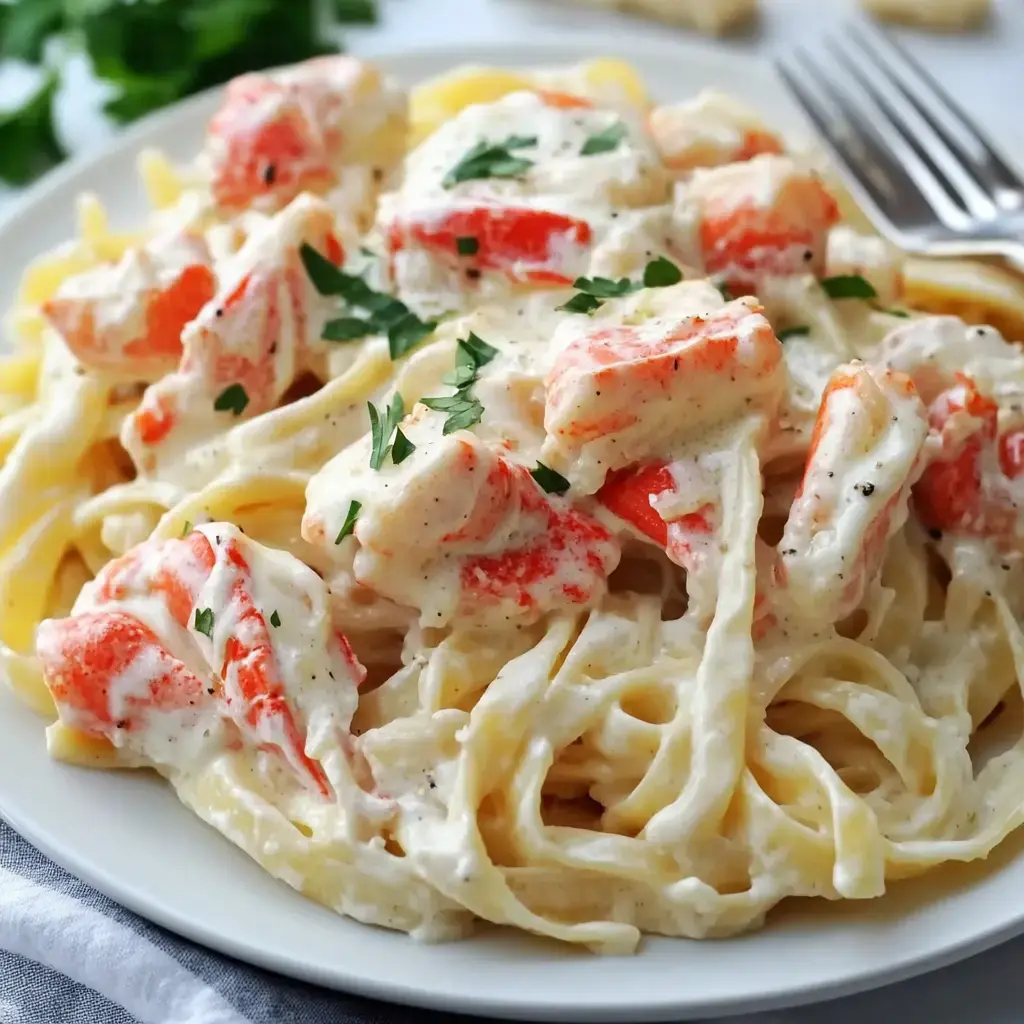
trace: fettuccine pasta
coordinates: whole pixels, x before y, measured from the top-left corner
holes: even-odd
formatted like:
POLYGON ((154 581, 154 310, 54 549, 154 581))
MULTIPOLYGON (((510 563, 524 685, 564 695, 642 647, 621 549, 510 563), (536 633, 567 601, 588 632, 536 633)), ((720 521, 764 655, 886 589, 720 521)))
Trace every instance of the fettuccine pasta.
POLYGON ((113 233, 98 199, 83 197, 77 238, 28 267, 9 323, 16 347, 0 365, 0 666, 7 684, 45 719, 51 756, 86 767, 157 770, 189 807, 278 878, 342 914, 432 940, 464 936, 480 918, 608 953, 633 952, 643 932, 702 938, 751 930, 786 896, 863 899, 944 862, 982 859, 1024 818, 1024 518, 1024 286, 990 266, 909 259, 868 231, 847 195, 748 109, 713 91, 658 106, 631 69, 614 60, 532 72, 461 68, 406 95, 387 76, 346 56, 232 81, 195 162, 180 169, 153 151, 139 160, 153 214, 133 233, 113 233))

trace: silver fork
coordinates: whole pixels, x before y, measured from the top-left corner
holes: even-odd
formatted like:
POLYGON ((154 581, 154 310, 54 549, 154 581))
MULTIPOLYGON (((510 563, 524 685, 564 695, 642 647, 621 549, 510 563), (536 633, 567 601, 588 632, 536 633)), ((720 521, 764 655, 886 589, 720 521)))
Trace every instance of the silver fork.
POLYGON ((892 37, 848 23, 839 36, 825 37, 821 53, 814 58, 804 48, 776 61, 777 70, 830 151, 845 182, 881 232, 902 249, 929 256, 999 256, 1024 272, 1024 182, 940 85, 892 37))

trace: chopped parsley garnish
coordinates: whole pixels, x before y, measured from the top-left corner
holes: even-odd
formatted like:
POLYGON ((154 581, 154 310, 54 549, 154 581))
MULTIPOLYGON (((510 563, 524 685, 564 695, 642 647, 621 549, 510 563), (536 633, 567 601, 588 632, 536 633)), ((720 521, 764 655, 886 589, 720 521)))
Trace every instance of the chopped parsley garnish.
POLYGON ((595 155, 615 150, 626 136, 627 132, 627 127, 622 121, 618 121, 597 133, 588 137, 580 151, 581 156, 595 155))
POLYGON ((591 278, 579 277, 572 284, 580 291, 561 306, 555 307, 560 311, 589 314, 602 306, 605 299, 620 297, 638 290, 641 286, 625 278, 616 280, 600 277, 591 278))
POLYGON ((467 256, 475 255, 479 250, 479 241, 476 237, 470 236, 460 236, 455 239, 457 254, 467 256))
POLYGON ((398 465, 402 462, 415 450, 415 446, 404 434, 400 428, 396 428, 395 437, 392 447, 392 457, 394 465, 398 465))
POLYGON ((485 342, 471 331, 467 339, 461 339, 457 342, 456 367, 471 367, 476 370, 489 363, 499 354, 499 350, 485 342))
POLYGON ((347 537, 353 533, 355 524, 362 507, 362 503, 353 499, 350 503, 345 520, 335 540, 335 545, 340 544, 347 537))
POLYGON ((822 279, 820 283, 823 289, 830 298, 835 299, 855 298, 860 299, 872 299, 877 298, 877 292, 870 282, 860 275, 839 275, 822 279))
POLYGON ((476 143, 444 177, 442 184, 445 189, 449 189, 462 182, 482 179, 519 177, 534 165, 534 161, 513 155, 514 150, 534 147, 538 143, 535 136, 510 136, 501 143, 493 143, 483 140, 476 143))
POLYGON ((560 474, 542 463, 538 462, 536 467, 531 471, 531 475, 540 487, 547 493, 562 495, 568 491, 570 486, 569 481, 560 474))
MULTIPOLYGON (((57 72, 50 71, 45 76, 37 90, 17 109, 0 113, 0 180, 17 185, 24 184, 62 160, 65 152, 55 132, 53 117, 54 98, 57 93, 59 84, 57 72)), ((23 21, 39 5, 32 3, 0 7, 0 17, 19 18, 23 21)), ((0 49, 4 57, 16 56, 8 47, 11 43, 9 35, 2 40, 5 45, 0 49)), ((32 40, 16 41, 16 47, 37 45, 32 40)))
POLYGON ((274 610, 270 618, 270 625, 276 628, 281 626, 281 619, 279 614, 277 610, 274 610))
POLYGON ((659 257, 646 265, 641 282, 634 282, 625 277, 617 280, 600 277, 589 278, 580 276, 572 284, 579 292, 556 309, 568 312, 590 314, 601 306, 605 300, 624 296, 645 288, 672 286, 682 280, 682 274, 676 265, 664 257, 659 257))
POLYGON ((466 429, 480 421, 484 410, 482 405, 471 391, 477 381, 479 369, 490 362, 499 354, 498 350, 481 339, 471 331, 468 337, 457 342, 455 369, 444 375, 443 382, 456 388, 456 394, 449 396, 421 398, 422 404, 435 411, 448 413, 443 429, 443 434, 447 435, 457 430, 466 429))
POLYGON ((426 336, 433 332, 436 325, 436 321, 424 321, 411 312, 407 313, 388 327, 389 354, 392 361, 397 360, 417 346, 426 336))
POLYGON ((236 417, 240 416, 248 404, 249 398, 242 384, 234 383, 225 388, 216 398, 214 404, 215 411, 231 411, 236 417))
POLYGON ((340 21, 355 24, 376 24, 378 20, 378 12, 375 0, 334 0, 334 8, 340 21))
POLYGON ((391 450, 390 439, 404 416, 404 403, 400 393, 396 393, 393 400, 387 407, 382 417, 372 403, 367 402, 371 426, 372 447, 370 465, 375 471, 380 469, 391 450))
POLYGON ((304 244, 300 250, 301 259, 311 281, 319 294, 326 296, 338 296, 347 304, 367 311, 367 317, 344 316, 327 322, 322 337, 326 340, 342 342, 351 341, 373 334, 387 334, 390 358, 395 361, 408 352, 434 330, 437 321, 421 319, 399 300, 388 294, 375 291, 361 277, 346 273, 312 247, 304 244))
POLYGON ((643 284, 645 288, 666 287, 674 285, 682 281, 683 277, 682 273, 677 266, 665 257, 660 257, 648 263, 645 269, 643 277, 643 284))
POLYGON ((906 310, 895 308, 880 309, 880 311, 894 317, 903 318, 910 318, 910 313, 906 310))
POLYGON ((785 328, 777 332, 777 337, 780 342, 784 342, 790 338, 801 336, 807 336, 810 332, 810 327, 807 325, 797 325, 785 328))
POLYGON ((183 538, 187 536, 191 533, 193 529, 193 525, 191 521, 186 520, 183 526, 181 534, 183 538))
POLYGON ((209 608, 195 610, 194 629, 212 639, 212 634, 214 622, 214 614, 213 609, 209 608))
MULTIPOLYGON (((557 307, 556 310, 583 314, 590 314, 603 304, 600 298, 585 292, 578 292, 563 304, 557 307)), ((573 283, 577 286, 581 278, 573 283)))
POLYGON ((370 321, 354 317, 343 317, 329 320, 324 326, 321 337, 325 340, 339 342, 345 342, 359 339, 371 334, 377 333, 374 326, 370 321))

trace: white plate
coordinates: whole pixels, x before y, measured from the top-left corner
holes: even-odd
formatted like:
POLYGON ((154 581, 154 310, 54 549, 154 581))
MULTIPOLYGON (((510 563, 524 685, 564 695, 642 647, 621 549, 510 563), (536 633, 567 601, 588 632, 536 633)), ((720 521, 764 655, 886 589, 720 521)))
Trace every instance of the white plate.
MULTIPOLYGON (((807 901, 780 908, 764 931, 734 940, 702 943, 649 938, 636 958, 604 959, 496 928, 462 944, 422 946, 396 934, 346 921, 277 882, 178 803, 170 787, 145 774, 89 772, 49 761, 40 721, 0 686, 0 812, 15 828, 56 861, 131 909, 176 932, 246 961, 300 978, 385 999, 450 1010, 541 1020, 667 1020, 770 1008, 834 996, 901 979, 967 956, 1024 931, 1024 857, 1002 850, 984 867, 965 868, 900 886, 882 901, 834 905, 807 901)), ((145 121, 98 155, 73 163, 41 182, 0 230, 0 297, 7 306, 21 270, 35 254, 71 235, 74 197, 82 190, 96 190, 126 226, 144 214, 134 169, 135 153, 155 144, 182 159, 195 152, 217 96, 202 96, 145 121)), ((769 71, 719 49, 679 45, 616 52, 642 69, 657 96, 684 96, 707 84, 724 88, 762 109, 770 120, 789 130, 800 121, 769 71)), ((381 61, 410 83, 468 61, 520 66, 572 62, 595 54, 571 43, 416 52, 381 61)))

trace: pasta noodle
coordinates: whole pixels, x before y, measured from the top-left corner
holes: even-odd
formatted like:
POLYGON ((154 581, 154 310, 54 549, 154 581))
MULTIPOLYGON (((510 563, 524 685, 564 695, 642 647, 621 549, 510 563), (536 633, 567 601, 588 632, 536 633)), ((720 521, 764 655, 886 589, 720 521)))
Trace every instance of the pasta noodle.
POLYGON ((154 151, 138 162, 153 214, 137 232, 115 234, 97 198, 82 198, 76 239, 28 267, 9 321, 16 345, 0 367, 0 673, 46 721, 50 755, 87 768, 155 767, 191 809, 285 883, 342 914, 432 940, 463 937, 480 918, 608 953, 632 952, 644 932, 703 938, 754 929, 788 895, 861 900, 946 861, 982 859, 1021 822, 1024 779, 1024 530, 1018 512, 1024 457, 1024 285, 987 265, 913 260, 874 237, 842 189, 747 110, 717 93, 655 107, 633 70, 612 59, 532 72, 461 68, 405 96, 374 68, 340 56, 232 82, 195 164, 180 169, 154 151))

